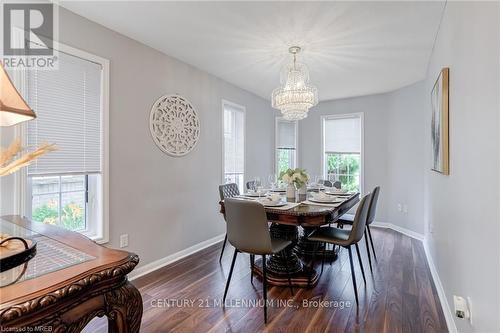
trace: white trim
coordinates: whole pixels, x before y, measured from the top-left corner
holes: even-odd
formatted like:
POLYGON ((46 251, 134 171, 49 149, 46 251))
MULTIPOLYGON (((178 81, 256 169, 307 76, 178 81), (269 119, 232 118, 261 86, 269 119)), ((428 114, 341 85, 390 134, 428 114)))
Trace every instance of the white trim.
POLYGON ((204 249, 220 242, 225 238, 225 234, 221 234, 205 241, 201 242, 183 250, 177 252, 173 254, 168 256, 152 262, 148 264, 141 266, 133 271, 128 275, 129 280, 133 280, 143 276, 182 259, 204 249))
POLYGON ((325 160, 324 156, 325 154, 325 141, 324 130, 325 120, 334 119, 338 119, 358 117, 360 118, 360 128, 361 134, 360 141, 361 139, 360 146, 361 151, 360 154, 360 164, 361 162, 360 171, 360 192, 363 196, 364 192, 364 157, 364 112, 356 112, 354 113, 338 114, 328 115, 324 115, 320 117, 321 125, 321 146, 320 144, 321 152, 321 168, 322 176, 326 179, 325 160))
MULTIPOLYGON (((243 183, 243 187, 246 181, 245 174, 247 170, 246 160, 247 146, 247 132, 246 128, 247 124, 246 119, 246 107, 230 101, 223 99, 221 101, 222 109, 221 116, 222 114, 221 121, 222 126, 220 131, 221 135, 221 147, 222 151, 221 160, 222 164, 221 173, 221 184, 225 183, 224 175, 225 173, 225 157, 224 126, 224 109, 225 111, 224 105, 228 105, 237 109, 240 109, 243 114, 243 120, 244 124, 243 127, 244 149, 243 160, 244 158, 243 183)), ((241 192, 245 189, 240 189, 241 192)))
POLYGON ((413 238, 422 242, 424 239, 424 235, 411 230, 391 223, 381 222, 373 222, 370 226, 381 228, 385 228, 393 230, 412 238, 413 238))
MULTIPOLYGON (((101 187, 102 191, 102 216, 97 227, 98 231, 93 234, 87 234, 88 237, 100 244, 104 244, 109 242, 109 100, 110 78, 110 60, 67 45, 54 40, 53 49, 60 52, 66 53, 72 56, 96 63, 102 66, 102 78, 101 82, 102 88, 101 102, 102 116, 102 130, 101 134, 102 152, 102 183, 101 187)), ((25 202, 15 204, 21 209, 22 215, 28 216, 32 214, 27 214, 29 209, 26 201, 31 199, 26 190, 17 188, 20 194, 16 195, 25 202)), ((21 174, 16 186, 24 186, 26 189, 27 181, 27 175, 21 174)), ((21 128, 21 131, 25 134, 25 130, 21 128)))
POLYGON ((295 151, 295 155, 294 162, 295 168, 299 167, 299 162, 298 158, 299 154, 298 152, 299 134, 298 121, 292 121, 286 120, 281 116, 275 116, 275 124, 274 147, 274 167, 273 165, 274 173, 278 176, 280 175, 278 174, 277 173, 277 154, 278 130, 278 123, 281 121, 285 122, 294 123, 294 131, 295 151))
POLYGON ((442 308, 445 318, 448 330, 451 333, 459 333, 457 328, 454 320, 454 316, 449 304, 441 281, 428 247, 427 239, 422 240, 424 250, 429 267, 438 295, 442 308))

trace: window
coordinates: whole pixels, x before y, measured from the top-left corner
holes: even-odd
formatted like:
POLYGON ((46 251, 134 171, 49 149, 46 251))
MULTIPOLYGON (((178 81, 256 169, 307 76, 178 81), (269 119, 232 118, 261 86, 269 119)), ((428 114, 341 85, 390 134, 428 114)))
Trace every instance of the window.
POLYGON ((362 192, 362 186, 362 114, 355 114, 354 115, 334 116, 327 116, 322 118, 323 122, 322 126, 323 132, 323 167, 325 179, 333 181, 340 181, 343 188, 351 191, 362 192))
POLYGON ((226 183, 235 183, 239 186, 240 190, 243 190, 245 163, 245 108, 236 104, 225 101, 223 101, 223 154, 224 158, 223 167, 223 181, 226 183))
POLYGON ((28 146, 37 146, 43 142, 56 143, 58 150, 42 157, 27 168, 25 213, 33 220, 42 223, 52 224, 80 232, 100 242, 106 242, 108 237, 107 216, 107 130, 108 108, 107 104, 109 61, 62 45, 59 50, 57 70, 26 70, 24 89, 26 99, 37 114, 37 118, 26 125, 26 141, 28 146))
POLYGON ((275 160, 276 162, 275 169, 278 176, 283 172, 290 168, 296 168, 297 162, 297 121, 287 121, 280 117, 276 117, 276 153, 275 160))

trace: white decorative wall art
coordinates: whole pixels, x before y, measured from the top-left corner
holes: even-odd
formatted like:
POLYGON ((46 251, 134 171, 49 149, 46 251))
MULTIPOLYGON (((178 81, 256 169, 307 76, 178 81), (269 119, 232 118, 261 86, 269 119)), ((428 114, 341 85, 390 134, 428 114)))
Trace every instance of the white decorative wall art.
POLYGON ((198 141, 200 134, 200 121, 194 108, 190 102, 182 96, 176 95, 166 95, 161 97, 153 104, 150 114, 150 132, 155 143, 162 151, 171 156, 178 157, 186 155, 194 148, 198 141))

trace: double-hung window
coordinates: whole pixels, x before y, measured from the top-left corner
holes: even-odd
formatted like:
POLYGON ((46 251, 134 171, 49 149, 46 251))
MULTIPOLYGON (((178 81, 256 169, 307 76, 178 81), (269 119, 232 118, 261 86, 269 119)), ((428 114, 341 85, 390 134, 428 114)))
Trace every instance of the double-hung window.
POLYGON ((245 108, 236 104, 225 101, 223 101, 223 181, 226 183, 236 183, 242 192, 243 191, 245 167, 245 108))
POLYGON ((326 116, 322 118, 323 145, 323 172, 325 179, 333 181, 340 181, 342 188, 352 191, 361 192, 362 190, 362 124, 362 114, 350 114, 352 115, 330 116, 326 116))
POLYGON ((37 114, 37 118, 26 125, 26 142, 29 147, 35 147, 45 142, 56 144, 58 150, 41 157, 27 168, 25 196, 25 206, 26 215, 36 222, 56 225, 71 230, 80 232, 98 241, 107 242, 107 127, 108 111, 107 100, 109 64, 107 60, 62 45, 58 55, 58 68, 51 70, 28 69, 25 76, 25 95, 28 103, 37 114))
POLYGON ((275 169, 278 176, 290 168, 292 169, 296 168, 297 162, 297 127, 298 125, 296 121, 287 121, 280 117, 276 117, 276 136, 275 169))

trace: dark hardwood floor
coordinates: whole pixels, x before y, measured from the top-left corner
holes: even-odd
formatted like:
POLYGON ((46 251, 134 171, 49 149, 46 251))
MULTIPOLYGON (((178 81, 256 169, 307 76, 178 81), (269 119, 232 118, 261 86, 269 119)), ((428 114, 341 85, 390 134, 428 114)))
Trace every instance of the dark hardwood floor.
MULTIPOLYGON (((426 260, 422 244, 418 241, 388 229, 372 228, 378 260, 373 266, 373 275, 369 269, 364 242, 359 243, 368 280, 365 286, 358 266, 356 272, 360 302, 358 310, 355 305, 347 251, 343 249, 338 260, 331 265, 327 264, 317 286, 312 289, 296 289, 293 298, 288 288, 273 287, 269 291, 269 300, 291 300, 284 304, 276 304, 268 310, 269 322, 264 326, 262 308, 242 303, 261 300, 262 283, 256 278, 250 283, 249 259, 247 255, 239 255, 226 302, 232 305, 224 309, 216 303, 222 299, 225 283, 229 270, 233 247, 227 247, 221 265, 218 261, 221 244, 215 245, 134 281, 143 295, 144 309, 141 332, 249 332, 365 332, 369 333, 388 332, 447 332, 445 320, 426 260), (305 302, 309 302, 310 306, 305 306, 305 302)), ((93 321, 86 327, 85 332, 107 332, 106 320, 101 318, 93 321)))

